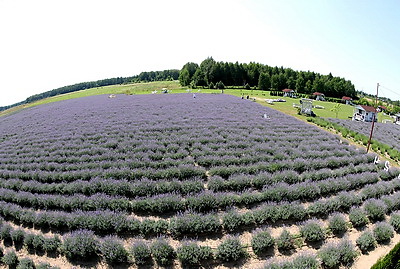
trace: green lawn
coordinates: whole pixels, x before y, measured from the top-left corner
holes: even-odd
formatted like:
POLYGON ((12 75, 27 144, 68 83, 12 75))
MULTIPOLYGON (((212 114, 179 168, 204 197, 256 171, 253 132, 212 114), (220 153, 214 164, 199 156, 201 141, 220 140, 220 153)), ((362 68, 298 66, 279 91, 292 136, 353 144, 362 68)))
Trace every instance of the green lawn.
MULTIPOLYGON (((163 81, 161 82, 137 83, 130 84, 114 85, 88 89, 56 96, 37 101, 32 103, 15 107, 5 111, 0 112, 0 116, 16 112, 21 109, 27 108, 43 104, 70 99, 94 95, 109 94, 150 94, 157 90, 157 94, 161 94, 161 89, 166 88, 171 93, 184 93, 188 91, 188 87, 182 87, 178 81, 163 81)), ((284 97, 271 96, 269 91, 249 90, 235 88, 233 89, 225 89, 223 93, 238 96, 244 95, 245 96, 249 95, 251 98, 255 98, 257 103, 264 105, 301 119, 305 120, 306 116, 297 114, 297 110, 292 104, 299 104, 300 99, 284 97), (264 99, 279 99, 277 98, 286 100, 286 102, 275 102, 272 104, 268 104, 264 99)), ((314 101, 313 105, 324 107, 320 109, 314 108, 313 110, 316 115, 322 117, 327 117, 336 118, 336 113, 330 110, 335 106, 336 103, 318 101, 314 101)), ((338 118, 343 119, 349 119, 353 113, 353 106, 343 104, 338 114, 338 118)), ((211 89, 192 89, 191 92, 212 93, 221 93, 221 90, 211 89)), ((380 113, 378 119, 380 123, 384 119, 389 119, 391 118, 380 113)))

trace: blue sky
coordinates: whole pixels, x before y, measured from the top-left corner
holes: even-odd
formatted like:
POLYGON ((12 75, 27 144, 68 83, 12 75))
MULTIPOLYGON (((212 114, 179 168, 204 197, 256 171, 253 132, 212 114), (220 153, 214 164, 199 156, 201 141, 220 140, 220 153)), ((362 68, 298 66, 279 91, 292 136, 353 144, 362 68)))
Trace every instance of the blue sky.
POLYGON ((12 104, 23 100, 32 95, 70 84, 119 76, 131 76, 141 72, 180 68, 187 62, 200 62, 210 56, 219 61, 258 62, 272 66, 282 66, 300 70, 311 71, 343 77, 352 81, 357 89, 374 94, 377 82, 381 84, 380 95, 396 100, 400 99, 400 16, 400 2, 392 0, 387 1, 303 0, 262 1, 250 0, 208 0, 198 1, 172 0, 168 1, 158 0, 135 1, 121 0, 108 1, 102 0, 36 0, 0 0, 0 87, 1 93, 0 106, 12 104))

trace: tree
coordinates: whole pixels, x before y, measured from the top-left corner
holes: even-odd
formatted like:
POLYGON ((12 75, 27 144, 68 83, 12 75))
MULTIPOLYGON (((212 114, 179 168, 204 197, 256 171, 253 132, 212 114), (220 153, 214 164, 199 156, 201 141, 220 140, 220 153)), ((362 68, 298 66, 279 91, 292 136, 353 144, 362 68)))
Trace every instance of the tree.
POLYGON ((259 89, 264 90, 269 90, 271 86, 271 79, 269 75, 269 74, 264 72, 259 75, 258 86, 259 89))
POLYGON ((185 69, 181 70, 179 77, 180 84, 183 86, 187 86, 190 85, 191 80, 190 78, 190 74, 188 70, 189 69, 185 69))
POLYGON ((341 111, 342 105, 343 104, 337 103, 334 105, 335 106, 331 108, 330 111, 334 112, 336 116, 337 119, 338 117, 338 113, 341 111))

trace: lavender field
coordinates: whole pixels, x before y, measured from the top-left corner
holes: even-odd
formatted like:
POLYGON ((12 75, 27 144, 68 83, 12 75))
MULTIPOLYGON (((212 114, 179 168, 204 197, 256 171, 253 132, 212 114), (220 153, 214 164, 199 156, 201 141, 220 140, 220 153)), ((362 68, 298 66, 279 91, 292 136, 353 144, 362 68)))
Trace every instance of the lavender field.
POLYGON ((32 262, 45 268, 52 266, 66 268, 74 266, 106 268, 118 265, 123 267, 160 266, 185 267, 189 266, 226 267, 240 266, 247 268, 317 268, 351 264, 356 259, 392 237, 394 231, 400 231, 400 182, 398 169, 384 171, 382 165, 373 163, 375 156, 341 142, 338 137, 279 112, 250 101, 227 95, 199 94, 194 98, 188 94, 121 96, 112 99, 102 95, 69 100, 35 107, 0 119, 0 256, 4 265, 32 262), (343 253, 333 259, 329 253, 344 249, 343 253))
MULTIPOLYGON (((388 145, 392 148, 397 149, 395 150, 400 151, 400 125, 384 123, 376 123, 374 127, 373 138, 383 143, 388 145)), ((329 121, 339 124, 351 130, 369 137, 371 129, 371 125, 370 123, 354 121, 335 119, 330 118, 329 121)))

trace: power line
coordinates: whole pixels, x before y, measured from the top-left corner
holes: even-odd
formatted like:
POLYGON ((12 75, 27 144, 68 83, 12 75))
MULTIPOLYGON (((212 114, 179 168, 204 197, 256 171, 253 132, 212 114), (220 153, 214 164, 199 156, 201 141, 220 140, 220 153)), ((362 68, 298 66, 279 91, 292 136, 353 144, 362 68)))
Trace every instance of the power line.
POLYGON ((395 91, 392 90, 384 86, 380 85, 380 87, 384 88, 384 89, 389 91, 394 94, 400 97, 400 94, 399 93, 400 91, 395 91))

